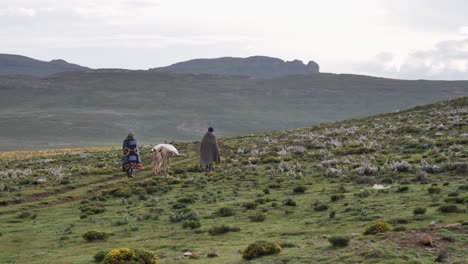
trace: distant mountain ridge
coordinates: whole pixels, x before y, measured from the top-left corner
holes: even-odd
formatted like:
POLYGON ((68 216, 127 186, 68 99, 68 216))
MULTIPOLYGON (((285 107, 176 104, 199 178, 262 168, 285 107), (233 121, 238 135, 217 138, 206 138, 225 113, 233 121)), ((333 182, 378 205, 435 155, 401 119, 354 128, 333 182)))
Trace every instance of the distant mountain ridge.
POLYGON ((299 60, 286 61, 276 58, 264 56, 254 56, 246 58, 225 57, 210 59, 195 59, 183 62, 176 63, 169 66, 150 69, 156 71, 165 71, 179 73, 204 74, 211 74, 229 76, 244 76, 267 79, 281 77, 291 75, 300 75, 318 73, 320 68, 316 62, 311 61, 306 64, 299 60))
POLYGON ((164 140, 199 140, 209 126, 215 127, 218 136, 231 136, 266 131, 305 127, 314 124, 346 119, 402 109, 431 102, 468 95, 468 81, 414 81, 389 79, 355 75, 321 73, 289 76, 271 79, 258 79, 239 76, 227 76, 204 74, 186 74, 140 70, 107 69, 61 73, 43 78, 28 76, 0 76, 0 151, 24 149, 103 145, 118 145, 129 130, 135 131, 141 144, 155 144, 164 140))
POLYGON ((43 77, 58 73, 70 71, 81 71, 90 70, 90 68, 81 66, 76 64, 69 63, 64 60, 59 59, 50 61, 43 61, 31 58, 25 56, 9 54, 0 54, 0 75, 28 75, 32 76, 43 77))

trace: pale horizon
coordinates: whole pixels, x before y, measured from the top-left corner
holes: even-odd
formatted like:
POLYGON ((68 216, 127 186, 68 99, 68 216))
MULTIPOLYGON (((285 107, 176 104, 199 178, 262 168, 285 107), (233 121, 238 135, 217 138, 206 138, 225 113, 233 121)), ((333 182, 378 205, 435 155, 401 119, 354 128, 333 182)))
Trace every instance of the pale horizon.
POLYGON ((93 68, 145 69, 164 66, 183 61, 202 58, 266 56, 279 58, 286 61, 297 59, 306 63, 312 60, 318 63, 322 72, 358 74, 401 79, 458 80, 468 79, 468 17, 463 12, 468 9, 468 2, 459 0, 439 1, 434 0, 390 1, 386 0, 330 1, 219 1, 209 0, 195 1, 169 0, 71 1, 39 0, 33 1, 21 0, 11 1, 0 0, 0 53, 16 54, 47 61, 59 59, 93 68))

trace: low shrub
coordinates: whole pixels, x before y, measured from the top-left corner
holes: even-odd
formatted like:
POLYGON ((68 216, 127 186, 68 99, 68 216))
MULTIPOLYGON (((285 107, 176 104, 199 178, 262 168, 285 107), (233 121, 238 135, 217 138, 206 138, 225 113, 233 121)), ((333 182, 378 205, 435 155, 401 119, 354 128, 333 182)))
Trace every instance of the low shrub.
POLYGON ((400 172, 406 172, 410 170, 411 170, 411 165, 406 161, 402 161, 398 162, 399 161, 395 162, 391 165, 390 165, 389 169, 393 171, 400 172))
POLYGON ((287 199, 283 201, 283 205, 288 206, 296 206, 296 202, 291 198, 287 198, 287 199))
POLYGON ((128 198, 132 195, 132 191, 130 188, 120 187, 116 187, 106 190, 102 191, 103 195, 110 195, 115 197, 119 197, 128 198))
POLYGON ((187 172, 195 172, 195 173, 199 172, 203 172, 203 170, 201 166, 197 164, 190 166, 187 168, 187 172))
POLYGON ((191 197, 184 197, 177 200, 178 203, 191 204, 195 203, 195 200, 191 197))
POLYGON ((432 186, 427 189, 427 190, 429 194, 438 194, 442 191, 441 187, 437 186, 432 186))
POLYGON ((426 208, 418 207, 416 208, 415 208, 413 212, 415 216, 416 215, 421 215, 425 214, 426 210, 426 208))
POLYGON ((293 190, 293 192, 297 194, 301 194, 306 193, 304 192, 308 189, 305 186, 301 185, 296 187, 293 190))
POLYGON ((254 214, 249 216, 249 219, 253 222, 261 222, 265 221, 265 220, 267 216, 267 214, 265 213, 258 212, 254 214))
POLYGON ((248 210, 252 210, 256 208, 258 204, 255 202, 246 202, 242 204, 243 207, 248 210))
POLYGON ((455 205, 443 205, 439 207, 438 210, 443 213, 455 213, 460 212, 460 209, 455 205))
POLYGON ((184 209, 174 212, 169 218, 170 221, 173 222, 180 222, 188 220, 199 220, 199 217, 198 212, 192 210, 188 208, 184 208, 184 209))
POLYGON ((338 247, 345 247, 349 245, 350 239, 350 238, 346 236, 342 236, 336 235, 337 236, 332 236, 328 238, 328 240, 333 246, 338 247))
POLYGON ((104 259, 108 252, 106 251, 101 251, 97 252, 94 256, 95 263, 96 262, 101 263, 104 259))
POLYGON ((187 208, 187 205, 186 204, 177 202, 178 203, 176 203, 172 205, 172 209, 182 209, 187 208))
POLYGON ((330 198, 331 202, 335 202, 341 200, 345 198, 345 195, 343 194, 334 194, 336 195, 332 195, 330 198))
POLYGON ((82 206, 79 207, 80 211, 85 215, 89 215, 103 213, 105 210, 104 206, 100 204, 96 203, 97 204, 86 204, 82 206))
POLYGON ((364 235, 373 235, 379 233, 384 233, 392 230, 393 228, 390 224, 380 221, 381 222, 377 222, 367 227, 364 233, 364 235))
POLYGON ((20 213, 17 215, 17 218, 24 219, 30 218, 32 214, 31 213, 27 211, 24 211, 20 213))
POLYGON ((263 241, 257 241, 257 242, 250 244, 247 248, 242 251, 242 258, 248 260, 249 260, 267 255, 271 255, 280 253, 282 249, 279 243, 275 243, 263 241))
POLYGON ((410 189, 409 188, 408 186, 402 186, 398 188, 396 192, 400 193, 405 192, 406 192, 410 189))
POLYGON ((465 197, 449 197, 444 200, 445 202, 450 203, 454 203, 463 204, 468 203, 468 196, 463 196, 465 197))
POLYGON ((323 203, 314 203, 313 205, 313 209, 316 211, 324 211, 328 210, 329 207, 327 207, 329 206, 323 203))
POLYGON ((106 240, 111 234, 106 232, 98 231, 89 231, 82 235, 83 238, 89 242, 100 240, 106 240))
POLYGON ((209 234, 213 236, 218 235, 224 234, 230 232, 239 232, 240 230, 240 228, 236 227, 232 227, 225 225, 221 225, 219 226, 215 226, 211 227, 208 231, 209 234))
POLYGON ((369 197, 372 193, 372 192, 368 190, 364 190, 354 194, 354 196, 356 196, 360 198, 365 198, 369 197))
POLYGON ((395 232, 402 232, 407 230, 408 229, 404 226, 400 226, 396 227, 392 230, 395 232))
POLYGON ((183 225, 183 229, 184 228, 196 229, 201 227, 201 223, 197 220, 186 220, 188 221, 184 221, 182 227, 183 225))
POLYGON ((227 207, 221 207, 221 209, 220 207, 216 213, 218 215, 222 217, 227 217, 235 215, 235 213, 234 209, 227 207))
POLYGON ((261 158, 261 163, 265 164, 272 163, 280 163, 281 161, 281 159, 277 157, 271 156, 267 157, 261 158))
POLYGON ((103 260, 102 259, 102 264, 122 264, 126 263, 139 264, 156 264, 157 260, 153 252, 144 250, 135 250, 128 248, 122 248, 120 249, 114 249, 107 253, 103 260))

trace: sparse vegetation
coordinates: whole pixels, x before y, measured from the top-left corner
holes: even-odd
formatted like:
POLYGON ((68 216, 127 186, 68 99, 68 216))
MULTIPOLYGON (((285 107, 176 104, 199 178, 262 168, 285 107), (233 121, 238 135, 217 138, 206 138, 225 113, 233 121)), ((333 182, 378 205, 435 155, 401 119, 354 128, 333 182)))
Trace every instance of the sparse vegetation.
POLYGON ((338 247, 345 247, 349 245, 350 239, 349 237, 345 236, 340 236, 336 235, 338 236, 332 236, 328 238, 328 240, 333 246, 338 247))
POLYGON ((282 249, 279 243, 274 243, 263 241, 257 241, 257 242, 250 244, 247 248, 242 251, 242 258, 249 260, 260 257, 268 255, 271 255, 280 253, 282 249))
POLYGON ((82 236, 86 241, 91 242, 101 240, 106 240, 110 235, 110 233, 99 231, 89 231, 85 233, 82 236))
POLYGON ((241 261, 238 252, 247 246, 246 237, 282 242, 284 253, 278 256, 266 256, 259 262, 356 263, 375 263, 406 256, 404 262, 432 262, 437 256, 417 243, 407 243, 422 232, 430 233, 437 247, 449 243, 450 261, 463 263, 467 242, 462 235, 463 227, 449 228, 444 226, 465 222, 468 184, 463 169, 467 161, 466 98, 410 110, 294 130, 259 133, 238 137, 220 138, 223 162, 215 166, 216 176, 209 176, 199 173, 197 143, 176 143, 182 156, 175 156, 168 176, 152 177, 148 145, 142 147, 144 170, 137 172, 131 180, 118 171, 120 148, 98 148, 0 153, 0 171, 5 172, 0 180, 0 222, 1 226, 0 263, 90 263, 95 252, 102 249, 98 259, 102 259, 113 247, 128 245, 154 250, 161 258, 159 263, 176 263, 184 252, 218 252, 217 258, 209 259, 202 253, 198 262, 234 263, 241 261), (335 234, 350 234, 352 249, 331 248, 326 238, 335 234), (373 222, 383 220, 389 223, 395 232, 379 235, 384 229, 372 229, 376 236, 360 236, 373 222), (90 244, 81 236, 90 230, 103 230, 114 235, 90 244), (416 133, 397 133, 399 127, 406 123, 418 129, 416 133), (404 160, 411 166, 408 171, 400 171, 390 166, 404 160), (424 171, 422 160, 442 170, 435 173, 424 171), (263 163, 261 159, 274 157, 280 161, 263 163), (304 187, 305 195, 293 191, 297 187, 304 187), (456 115, 461 125, 453 130, 456 115), (302 248, 313 248, 314 255, 307 251, 302 248), (394 244, 405 244, 396 251, 394 244), (88 248, 99 246, 91 253, 88 248), (42 183, 37 183, 37 179, 47 179, 42 183))
POLYGON ((383 222, 377 222, 367 227, 364 233, 364 235, 374 235, 378 233, 384 233, 392 230, 393 228, 390 224, 383 222))

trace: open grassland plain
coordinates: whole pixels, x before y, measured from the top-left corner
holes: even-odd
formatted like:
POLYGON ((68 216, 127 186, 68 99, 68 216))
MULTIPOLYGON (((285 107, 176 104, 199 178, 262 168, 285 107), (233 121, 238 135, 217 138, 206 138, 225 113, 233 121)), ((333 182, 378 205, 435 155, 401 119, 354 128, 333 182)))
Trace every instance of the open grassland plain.
POLYGON ((141 151, 145 168, 129 180, 119 169, 120 148, 93 148, 11 152, 0 153, 0 263, 156 263, 152 255, 157 255, 157 263, 428 263, 434 262, 465 263, 468 259, 468 96, 398 112, 292 130, 253 134, 240 137, 219 138, 223 161, 210 176, 202 173, 198 165, 197 143, 175 143, 181 155, 174 158, 168 176, 153 176, 150 167, 150 146, 143 146, 141 151), (111 260, 127 257, 127 261, 117 262, 111 260))

